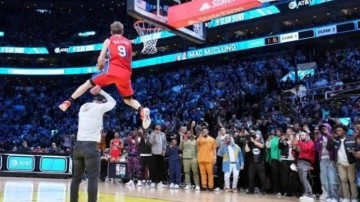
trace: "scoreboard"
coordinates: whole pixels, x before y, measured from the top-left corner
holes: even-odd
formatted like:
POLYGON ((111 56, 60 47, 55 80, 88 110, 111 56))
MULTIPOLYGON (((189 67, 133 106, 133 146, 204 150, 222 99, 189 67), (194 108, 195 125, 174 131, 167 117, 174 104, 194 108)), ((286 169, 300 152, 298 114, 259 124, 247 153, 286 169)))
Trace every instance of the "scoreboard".
POLYGON ((348 32, 355 31, 360 27, 360 21, 355 22, 349 22, 341 24, 325 26, 295 32, 283 34, 278 35, 265 38, 265 45, 270 45, 282 43, 292 42, 305 39, 315 38, 324 36, 331 35, 339 34, 348 32))
POLYGON ((269 37, 265 38, 265 45, 267 45, 278 44, 280 39, 279 40, 279 36, 271 36, 273 37, 269 37))

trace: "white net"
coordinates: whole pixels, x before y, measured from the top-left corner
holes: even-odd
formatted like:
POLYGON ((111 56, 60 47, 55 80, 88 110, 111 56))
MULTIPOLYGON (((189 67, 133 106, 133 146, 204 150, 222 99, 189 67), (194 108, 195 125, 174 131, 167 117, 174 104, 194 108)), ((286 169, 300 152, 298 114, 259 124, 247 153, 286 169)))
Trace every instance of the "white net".
POLYGON ((158 51, 156 46, 157 44, 157 42, 160 37, 160 31, 162 31, 162 29, 151 24, 143 21, 138 21, 134 23, 134 27, 136 30, 140 38, 143 43, 143 48, 141 52, 144 54, 154 54, 158 51))

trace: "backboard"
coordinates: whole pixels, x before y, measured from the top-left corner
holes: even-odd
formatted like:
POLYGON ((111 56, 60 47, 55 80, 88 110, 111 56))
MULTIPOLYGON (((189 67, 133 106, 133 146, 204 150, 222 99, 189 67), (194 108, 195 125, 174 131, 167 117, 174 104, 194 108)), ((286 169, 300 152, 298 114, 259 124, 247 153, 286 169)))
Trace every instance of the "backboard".
POLYGON ((195 43, 201 44, 205 43, 206 39, 206 31, 204 23, 200 22, 187 27, 176 28, 168 24, 168 20, 167 16, 169 7, 171 6, 180 4, 182 2, 179 0, 127 0, 127 13, 131 16, 138 19, 170 31, 177 35, 195 43))

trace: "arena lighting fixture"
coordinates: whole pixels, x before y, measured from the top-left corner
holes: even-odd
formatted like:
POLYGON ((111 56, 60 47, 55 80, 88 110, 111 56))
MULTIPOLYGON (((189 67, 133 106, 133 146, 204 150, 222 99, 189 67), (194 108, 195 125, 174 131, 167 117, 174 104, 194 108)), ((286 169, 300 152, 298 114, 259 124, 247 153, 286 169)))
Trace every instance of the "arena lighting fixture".
POLYGON ((94 31, 88 31, 84 32, 79 32, 78 35, 80 37, 86 37, 95 35, 97 33, 94 31))
POLYGON ((51 11, 47 9, 36 9, 36 12, 41 13, 51 13, 51 11))

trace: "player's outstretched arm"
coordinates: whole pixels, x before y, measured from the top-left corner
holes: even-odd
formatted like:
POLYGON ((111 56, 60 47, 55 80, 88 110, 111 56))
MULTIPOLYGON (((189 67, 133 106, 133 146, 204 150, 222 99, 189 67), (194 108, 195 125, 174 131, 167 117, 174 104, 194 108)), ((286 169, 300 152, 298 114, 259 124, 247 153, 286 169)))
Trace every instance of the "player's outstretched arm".
POLYGON ((110 40, 108 39, 106 39, 103 44, 103 46, 97 61, 97 65, 96 65, 99 70, 101 70, 103 68, 106 58, 106 53, 110 43, 110 40))

